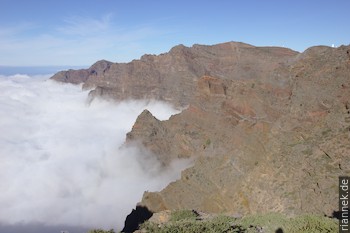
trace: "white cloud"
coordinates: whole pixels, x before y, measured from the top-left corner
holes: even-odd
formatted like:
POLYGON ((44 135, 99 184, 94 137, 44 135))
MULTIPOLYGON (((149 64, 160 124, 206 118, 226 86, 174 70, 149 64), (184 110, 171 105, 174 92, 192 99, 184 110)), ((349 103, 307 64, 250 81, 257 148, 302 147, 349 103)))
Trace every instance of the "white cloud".
POLYGON ((82 17, 74 16, 64 19, 65 25, 56 29, 61 33, 70 35, 74 35, 85 36, 97 33, 102 33, 108 30, 110 30, 111 24, 112 15, 111 14, 107 14, 100 19, 90 18, 86 18, 82 17))
POLYGON ((43 28, 39 25, 33 23, 21 24, 15 27, 8 27, 2 26, 0 30, 0 65, 28 66, 39 65, 88 65, 92 64, 98 60, 103 59, 114 61, 129 61, 140 56, 144 53, 144 49, 140 49, 142 43, 146 40, 158 37, 165 33, 148 26, 144 26, 129 28, 122 28, 114 21, 112 14, 107 14, 99 18, 74 16, 64 19, 61 25, 52 26, 51 28, 43 28), (138 48, 137 50, 129 49, 125 52, 125 48, 134 48, 138 48))
POLYGON ((169 182, 179 177, 181 169, 189 164, 184 160, 164 172, 159 169, 159 164, 153 156, 138 148, 128 148, 120 147, 125 139, 125 135, 131 128, 138 114, 146 107, 160 119, 166 119, 176 111, 166 104, 158 102, 128 101, 117 104, 104 101, 94 101, 90 106, 85 103, 87 93, 82 91, 79 86, 64 85, 44 80, 48 77, 31 77, 18 75, 10 77, 0 77, 0 224, 33 223, 39 222, 48 225, 77 225, 91 227, 116 227, 121 228, 126 216, 141 198, 144 191, 161 189, 169 182))
POLYGON ((0 36, 5 37, 12 37, 12 36, 21 34, 34 29, 38 26, 34 24, 29 22, 22 22, 20 23, 15 24, 17 25, 12 25, 8 27, 3 27, 5 26, 0 27, 0 36))

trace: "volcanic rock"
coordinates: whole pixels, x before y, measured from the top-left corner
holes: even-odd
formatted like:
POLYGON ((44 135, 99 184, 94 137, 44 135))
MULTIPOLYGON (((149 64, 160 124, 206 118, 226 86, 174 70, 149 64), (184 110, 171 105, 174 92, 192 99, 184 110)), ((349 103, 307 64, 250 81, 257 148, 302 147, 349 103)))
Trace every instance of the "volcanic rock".
POLYGON ((119 100, 128 99, 150 99, 163 100, 183 108, 182 112, 165 121, 160 121, 146 110, 138 117, 132 130, 127 135, 126 143, 138 142, 151 152, 167 167, 174 159, 185 158, 196 158, 194 166, 183 171, 180 180, 173 182, 160 192, 145 192, 140 205, 147 207, 152 212, 177 209, 194 209, 215 214, 223 212, 238 215, 272 212, 282 212, 289 215, 304 213, 315 213, 330 216, 338 207, 338 176, 350 175, 350 113, 349 109, 350 97, 350 64, 349 56, 350 46, 341 46, 337 48, 322 46, 311 47, 301 54, 286 48, 270 47, 257 47, 241 43, 230 42, 211 46, 195 45, 189 48, 182 45, 176 46, 167 53, 159 55, 146 55, 129 63, 121 64, 102 61, 98 62, 87 70, 61 72, 54 76, 53 80, 75 83, 83 83, 83 88, 91 90, 90 98, 103 97, 119 100))
MULTIPOLYGON (((141 204, 156 212, 166 209, 197 209, 202 211, 215 213, 226 212, 243 215, 252 213, 283 212, 290 215, 304 213, 315 213, 330 216, 337 208, 338 176, 350 174, 349 145, 350 134, 349 130, 350 124, 348 107, 350 93, 347 87, 350 83, 350 67, 346 56, 348 47, 343 46, 337 49, 322 47, 314 47, 301 54, 285 69, 287 73, 279 76, 275 83, 258 80, 223 80, 211 77, 202 77, 198 82, 197 97, 195 103, 180 114, 171 118, 166 125, 176 125, 167 129, 168 135, 178 135, 174 138, 188 137, 189 132, 198 132, 195 139, 191 138, 189 142, 202 142, 202 144, 191 144, 192 156, 199 156, 194 166, 182 172, 181 180, 172 183, 156 195, 158 202, 163 203, 160 210, 158 205, 152 205, 153 193, 146 192, 141 204)), ((179 147, 181 140, 174 143, 179 147)))
POLYGON ((87 70, 73 71, 74 70, 60 72, 52 77, 54 80, 73 83, 83 83, 83 88, 92 90, 90 96, 93 98, 97 96, 101 96, 118 100, 122 100, 127 98, 138 99, 152 99, 168 101, 178 106, 187 106, 195 93, 195 89, 198 78, 207 75, 224 79, 245 80, 253 79, 257 78, 267 80, 272 76, 274 70, 290 62, 298 53, 289 49, 273 47, 256 47, 246 44, 234 42, 230 42, 211 46, 199 45, 194 45, 189 48, 182 45, 175 46, 167 53, 156 56, 154 55, 143 55, 140 60, 134 60, 129 63, 113 63, 102 60, 96 63, 87 70))

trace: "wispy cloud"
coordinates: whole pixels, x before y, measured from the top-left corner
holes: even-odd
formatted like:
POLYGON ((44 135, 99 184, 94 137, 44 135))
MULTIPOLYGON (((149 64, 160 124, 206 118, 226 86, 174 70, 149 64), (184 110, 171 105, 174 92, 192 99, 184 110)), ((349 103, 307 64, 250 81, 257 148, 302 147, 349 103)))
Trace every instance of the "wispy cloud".
POLYGON ((102 17, 103 18, 98 19, 94 18, 89 18, 78 16, 73 16, 65 19, 64 22, 65 24, 62 26, 57 28, 57 31, 64 34, 71 35, 75 35, 84 36, 93 35, 97 33, 101 33, 110 31, 111 30, 111 26, 112 14, 107 14, 102 17))
POLYGON ((28 22, 21 22, 14 25, 13 25, 5 27, 4 26, 0 27, 0 40, 1 38, 2 37, 10 37, 24 33, 35 29, 37 26, 36 24, 28 22))
POLYGON ((149 25, 143 25, 139 27, 129 28, 124 28, 116 23, 112 14, 106 14, 98 18, 89 17, 73 16, 63 19, 60 25, 53 26, 52 28, 44 28, 40 25, 32 23, 22 24, 15 27, 0 27, 0 65, 89 65, 100 59, 105 59, 113 61, 127 61, 138 57, 143 54, 142 44, 146 41, 160 36, 166 33, 149 25), (128 53, 124 50, 129 48, 128 53))

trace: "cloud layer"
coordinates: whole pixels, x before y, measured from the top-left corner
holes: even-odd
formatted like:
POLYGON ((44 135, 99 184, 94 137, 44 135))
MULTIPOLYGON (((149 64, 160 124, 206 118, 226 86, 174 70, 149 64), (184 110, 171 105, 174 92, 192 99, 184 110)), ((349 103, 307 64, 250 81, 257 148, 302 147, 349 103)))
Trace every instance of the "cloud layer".
POLYGON ((180 170, 187 165, 187 161, 180 161, 167 171, 161 171, 159 164, 151 155, 138 148, 121 148, 127 134, 139 114, 147 107, 158 119, 166 119, 177 111, 167 105, 159 102, 131 101, 116 104, 104 101, 95 101, 89 106, 86 102, 87 93, 82 91, 80 87, 67 84, 62 85, 49 80, 44 76, 29 77, 22 74, 10 77, 0 77, 0 223, 10 224, 25 223, 44 223, 50 225, 67 225, 91 227, 121 228, 126 216, 140 199, 145 190, 160 190, 169 182, 179 177, 180 170))

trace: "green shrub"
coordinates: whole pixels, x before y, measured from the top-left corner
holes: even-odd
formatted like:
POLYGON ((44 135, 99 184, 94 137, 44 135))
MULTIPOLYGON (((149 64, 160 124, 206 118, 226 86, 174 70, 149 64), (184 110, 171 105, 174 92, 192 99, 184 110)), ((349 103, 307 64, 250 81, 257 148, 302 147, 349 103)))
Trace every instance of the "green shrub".
POLYGON ((338 226, 338 224, 336 220, 325 217, 313 215, 303 215, 293 218, 289 227, 290 227, 288 232, 295 233, 299 233, 318 232, 337 232, 339 231, 338 226))
POLYGON ((336 220, 326 217, 314 215, 301 215, 293 218, 289 218, 281 214, 275 213, 271 213, 269 214, 249 216, 245 217, 238 221, 238 222, 243 228, 247 229, 251 226, 258 226, 263 228, 267 232, 275 232, 279 228, 283 229, 284 232, 297 233, 315 233, 338 232, 338 224, 336 220))
POLYGON ((217 233, 221 232, 230 233, 254 233, 262 231, 266 233, 274 233, 279 229, 286 233, 326 233, 338 232, 338 225, 337 220, 315 215, 301 215, 293 218, 289 218, 281 214, 275 213, 248 216, 238 219, 223 215, 201 220, 195 218, 196 214, 188 210, 180 210, 182 211, 177 211, 172 214, 173 219, 167 223, 159 225, 149 222, 144 223, 141 227, 143 229, 148 233, 217 233))
POLYGON ((220 216, 207 220, 197 220, 193 217, 189 217, 188 210, 186 214, 182 213, 180 220, 176 221, 172 220, 168 223, 164 225, 158 225, 153 223, 147 222, 142 225, 142 229, 144 229, 149 233, 207 233, 226 232, 228 233, 241 232, 239 226, 233 226, 233 218, 226 216, 220 216))
POLYGON ((92 229, 94 230, 89 230, 89 232, 87 233, 114 233, 116 232, 112 229, 108 230, 96 229, 92 229))
POLYGON ((175 222, 175 221, 188 220, 195 220, 198 215, 193 211, 191 210, 177 210, 173 212, 172 212, 170 217, 170 221, 175 222))
POLYGON ((247 216, 241 219, 237 220, 237 224, 241 225, 244 229, 249 229, 251 225, 252 226, 257 227, 261 227, 267 232, 275 232, 278 228, 282 228, 286 225, 287 221, 286 217, 280 214, 276 213, 270 213, 268 214, 247 216))

